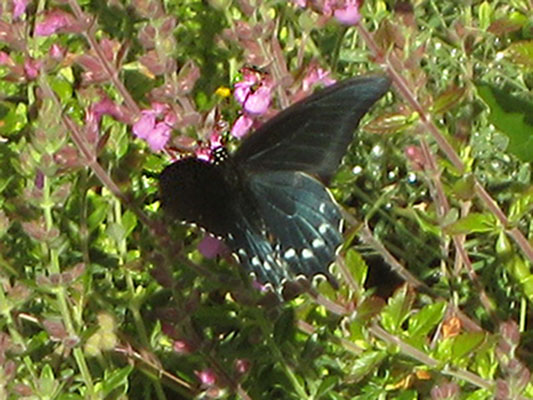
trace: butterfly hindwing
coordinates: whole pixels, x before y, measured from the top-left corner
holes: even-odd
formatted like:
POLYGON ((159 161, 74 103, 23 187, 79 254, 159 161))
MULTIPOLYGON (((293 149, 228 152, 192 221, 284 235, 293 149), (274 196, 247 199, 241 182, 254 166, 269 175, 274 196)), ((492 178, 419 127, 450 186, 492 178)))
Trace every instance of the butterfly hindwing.
POLYGON ((361 118, 370 108, 389 89, 390 81, 386 76, 379 75, 352 78, 326 88, 282 111, 273 118, 265 123, 256 131, 244 140, 234 156, 234 160, 245 169, 264 171, 301 171, 319 177, 322 182, 328 182, 336 170, 350 143, 361 118))
POLYGON ((337 249, 343 241, 340 233, 341 215, 328 190, 317 180, 302 172, 294 172, 278 171, 266 173, 255 173, 250 178, 250 187, 255 196, 259 213, 264 219, 266 227, 272 238, 278 259, 287 264, 293 276, 300 275, 311 277, 319 273, 329 277, 328 267, 334 260, 337 249))

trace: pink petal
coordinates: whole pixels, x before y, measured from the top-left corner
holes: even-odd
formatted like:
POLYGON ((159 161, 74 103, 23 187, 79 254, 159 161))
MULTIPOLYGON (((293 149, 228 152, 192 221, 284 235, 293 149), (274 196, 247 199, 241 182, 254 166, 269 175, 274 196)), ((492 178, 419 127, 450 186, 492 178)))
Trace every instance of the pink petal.
POLYGON ((343 8, 335 10, 334 13, 335 18, 341 23, 345 25, 356 25, 360 21, 361 17, 357 3, 353 4, 348 4, 343 8))
POLYGON ((37 78, 39 74, 42 64, 42 62, 38 60, 32 59, 26 59, 24 63, 24 70, 27 78, 32 80, 37 78))
POLYGON ((227 249, 223 242, 216 238, 210 235, 206 235, 201 241, 198 245, 198 249, 203 256, 209 259, 213 259, 219 255, 226 253, 227 249))
POLYGON ((249 113, 253 115, 259 115, 263 114, 267 111, 270 104, 271 98, 272 88, 266 85, 262 85, 252 94, 248 96, 244 105, 244 110, 249 113))
POLYGON ((145 139, 152 151, 157 152, 162 150, 165 146, 170 138, 172 128, 163 122, 161 122, 156 124, 155 128, 151 131, 146 139, 145 139))
POLYGON ((150 133, 154 129, 155 123, 155 116, 152 110, 142 110, 141 113, 141 118, 134 124, 132 129, 135 136, 142 139, 146 139, 150 133))
POLYGON ((40 36, 49 36, 63 28, 69 27, 75 25, 75 20, 72 15, 61 10, 54 10, 47 13, 42 21, 36 24, 35 29, 35 35, 40 36))
POLYGON ((29 2, 29 0, 14 0, 13 2, 14 6, 13 11, 13 18, 16 19, 20 17, 21 15, 25 13, 27 5, 29 2))
POLYGON ((245 136, 253 125, 253 121, 249 116, 245 115, 241 115, 236 121, 233 126, 231 130, 231 135, 237 138, 241 138, 245 136))

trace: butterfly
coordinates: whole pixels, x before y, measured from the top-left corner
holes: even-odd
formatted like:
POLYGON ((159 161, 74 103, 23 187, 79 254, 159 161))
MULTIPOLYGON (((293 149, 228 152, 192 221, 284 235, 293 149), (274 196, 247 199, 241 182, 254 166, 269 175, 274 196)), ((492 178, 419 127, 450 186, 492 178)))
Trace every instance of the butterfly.
POLYGON ((159 176, 161 205, 170 218, 196 224, 214 235, 222 238, 245 269, 252 273, 259 282, 281 290, 285 281, 290 281, 302 275, 308 279, 318 274, 323 275, 331 282, 335 281, 328 268, 334 261, 337 250, 343 242, 341 212, 325 185, 330 181, 353 138, 354 132, 363 116, 389 89, 390 79, 383 75, 371 75, 347 79, 321 90, 283 110, 244 139, 236 151, 231 155, 222 147, 214 148, 212 162, 193 157, 183 158, 167 166, 159 176))

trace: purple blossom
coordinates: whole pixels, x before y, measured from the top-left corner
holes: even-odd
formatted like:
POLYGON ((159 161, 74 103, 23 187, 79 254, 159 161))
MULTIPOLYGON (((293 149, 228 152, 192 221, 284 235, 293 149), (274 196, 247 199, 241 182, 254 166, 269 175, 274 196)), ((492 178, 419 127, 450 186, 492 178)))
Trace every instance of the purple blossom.
POLYGON ((173 125, 177 119, 168 105, 161 103, 154 102, 151 109, 143 110, 141 112, 141 117, 133 126, 133 131, 134 135, 146 141, 153 152, 161 151, 166 145, 170 137, 173 125))
POLYGON ((13 19, 17 19, 25 13, 29 0, 13 0, 13 19))
POLYGON ((210 235, 206 235, 201 241, 198 245, 198 249, 203 256, 209 259, 212 259, 220 255, 225 255, 228 251, 228 250, 224 243, 220 240, 210 235))
POLYGON ((60 45, 56 43, 53 43, 49 50, 49 55, 55 60, 60 61, 64 58, 66 53, 66 49, 60 45))
POLYGON ((251 118, 247 115, 241 115, 235 122, 231 130, 231 135, 237 138, 241 138, 245 136, 253 125, 253 119, 251 118))
POLYGON ((244 104, 244 110, 248 113, 254 116, 263 114, 267 111, 270 104, 271 97, 272 93, 272 84, 267 83, 261 85, 257 90, 249 95, 246 100, 244 104))
POLYGON ((72 27, 76 25, 76 21, 72 15, 68 13, 61 10, 54 10, 45 14, 45 15, 42 21, 36 24, 35 29, 35 36, 49 36, 64 28, 68 28, 72 27))
POLYGON ((341 23, 345 25, 356 25, 360 21, 361 17, 359 10, 358 0, 346 0, 344 6, 340 8, 335 9, 334 14, 335 18, 341 23))
POLYGON ((259 77, 256 71, 246 68, 243 71, 243 77, 241 81, 235 83, 234 96, 237 101, 242 105, 244 105, 248 97, 252 91, 253 86, 259 83, 259 77))
POLYGON ((28 79, 32 80, 36 79, 39 75, 41 69, 42 63, 40 60, 37 60, 29 58, 24 61, 24 66, 23 64, 25 74, 28 79))
POLYGON ((304 78, 302 83, 302 87, 305 92, 310 91, 314 86, 318 84, 322 84, 326 86, 330 86, 337 81, 329 76, 330 72, 320 67, 313 65, 309 70, 304 78))
POLYGON ((213 386, 216 382, 216 376, 214 371, 210 368, 206 368, 205 370, 199 371, 195 371, 196 375, 203 385, 208 386, 213 386))
POLYGON ((15 65, 14 61, 12 59, 9 54, 3 51, 0 51, 0 65, 13 66, 15 65))
POLYGON ((241 138, 247 134, 254 122, 253 118, 266 113, 270 105, 273 87, 273 81, 267 77, 263 78, 256 71, 249 69, 243 69, 243 79, 235 84, 234 95, 235 99, 243 106, 243 114, 235 122, 230 132, 234 137, 241 138))

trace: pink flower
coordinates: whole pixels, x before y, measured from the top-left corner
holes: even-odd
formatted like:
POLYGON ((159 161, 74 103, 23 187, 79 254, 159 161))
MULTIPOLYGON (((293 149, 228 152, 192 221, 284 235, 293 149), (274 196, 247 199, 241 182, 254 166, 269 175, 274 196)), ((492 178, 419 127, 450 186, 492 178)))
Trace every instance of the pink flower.
POLYGON ((43 63, 39 60, 37 60, 29 58, 24 61, 24 69, 26 77, 30 80, 33 80, 37 78, 40 72, 41 67, 43 63))
POLYGON ((13 0, 13 17, 14 19, 18 19, 21 15, 25 13, 27 5, 29 2, 29 0, 13 0))
POLYGON ((315 65, 312 65, 310 69, 304 78, 302 83, 302 87, 305 92, 309 91, 317 84, 322 84, 328 86, 333 84, 337 81, 329 76, 330 72, 322 68, 315 65))
POLYGON ((206 235, 201 241, 198 245, 198 249, 203 256, 209 259, 212 259, 220 255, 223 255, 228 252, 228 250, 224 243, 220 240, 210 235, 206 235))
POLYGON ((293 0, 294 3, 298 6, 302 8, 305 8, 307 5, 307 0, 293 0))
POLYGON ((272 93, 272 84, 262 84, 255 92, 250 94, 247 98, 244 104, 244 110, 248 113, 254 115, 259 115, 263 114, 267 111, 270 104, 271 97, 272 93))
POLYGON ((251 364, 249 360, 245 359, 236 359, 235 362, 235 368, 238 374, 242 375, 249 371, 251 364))
POLYGON ((270 105, 274 83, 267 77, 260 79, 261 78, 258 72, 250 69, 243 69, 243 79, 235 84, 234 95, 235 99, 243 106, 244 113, 236 120, 232 128, 231 133, 234 137, 241 138, 246 135, 253 124, 253 118, 266 113, 270 105))
POLYGON ((0 65, 13 66, 15 65, 14 61, 12 59, 9 54, 3 51, 0 51, 0 65))
POLYGON ((68 28, 72 27, 76 25, 76 21, 72 15, 68 13, 61 10, 53 10, 46 13, 42 21, 36 24, 35 29, 35 34, 38 36, 49 36, 64 28, 68 28))
POLYGON ((243 71, 243 77, 241 81, 237 82, 234 86, 234 96, 237 101, 242 105, 244 105, 254 86, 259 83, 259 76, 257 72, 246 67, 243 71))
POLYGON ((145 140, 148 144, 152 151, 156 152, 162 150, 166 145, 170 137, 173 125, 177 119, 167 104, 154 102, 151 109, 143 110, 141 112, 141 118, 134 124, 132 129, 135 136, 145 140))
POLYGON ((175 340, 173 344, 173 349, 176 353, 181 354, 189 354, 191 351, 191 349, 188 343, 182 340, 175 340))
POLYGON ((61 61, 65 56, 66 52, 66 49, 60 45, 56 43, 53 43, 49 50, 49 54, 53 59, 57 61, 61 61))
POLYGON ((170 138, 172 127, 163 122, 158 122, 154 127, 147 138, 145 138, 148 144, 152 151, 157 152, 162 150, 165 146, 170 138))
POLYGON ((195 371, 196 375, 203 385, 208 386, 213 386, 216 382, 216 377, 215 373, 211 368, 207 368, 207 369, 200 371, 195 371))
POLYGON ((251 118, 247 115, 241 115, 235 122, 231 130, 231 135, 237 138, 241 138, 245 136, 253 125, 253 119, 251 118))
POLYGON ((359 10, 358 0, 346 0, 344 7, 336 9, 334 13, 335 18, 341 23, 345 25, 356 25, 360 21, 361 17, 359 10))

